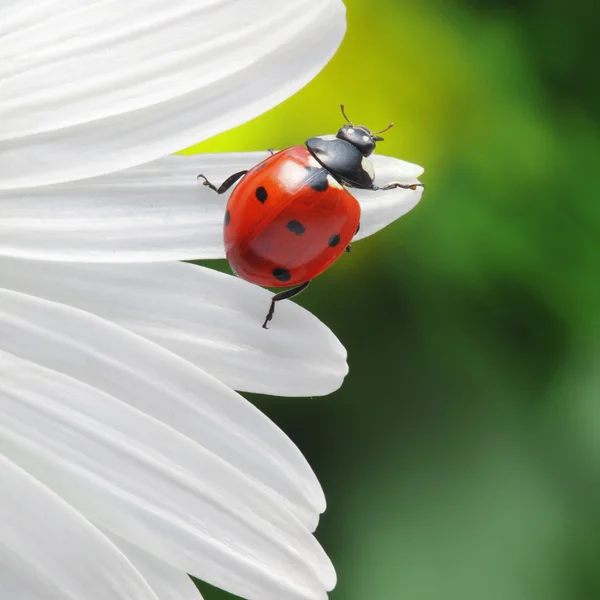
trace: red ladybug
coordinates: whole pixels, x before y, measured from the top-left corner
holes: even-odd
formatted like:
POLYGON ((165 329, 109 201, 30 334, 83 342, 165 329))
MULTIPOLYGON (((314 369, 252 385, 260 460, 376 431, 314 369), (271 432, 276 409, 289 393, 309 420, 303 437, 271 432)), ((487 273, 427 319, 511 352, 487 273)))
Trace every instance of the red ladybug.
POLYGON ((374 134, 365 126, 353 126, 341 105, 342 113, 348 122, 334 135, 317 136, 307 140, 305 146, 295 146, 278 152, 252 168, 231 175, 217 188, 203 174, 204 184, 220 195, 241 179, 228 200, 224 222, 224 240, 227 259, 234 273, 253 284, 272 287, 294 287, 274 295, 262 328, 272 319, 276 302, 296 296, 308 286, 311 280, 331 266, 345 250, 350 252, 350 243, 359 228, 361 210, 358 202, 345 187, 376 190, 398 188, 415 189, 423 184, 391 183, 381 188, 374 186, 374 168, 368 157, 375 151, 376 143, 384 140, 378 135, 394 125, 374 134))

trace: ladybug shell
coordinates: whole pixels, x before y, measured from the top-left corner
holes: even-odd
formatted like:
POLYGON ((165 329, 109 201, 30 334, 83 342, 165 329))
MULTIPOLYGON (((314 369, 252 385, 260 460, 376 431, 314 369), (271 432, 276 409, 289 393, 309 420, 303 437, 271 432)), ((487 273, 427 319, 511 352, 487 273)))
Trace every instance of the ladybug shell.
POLYGON ((283 287, 300 284, 312 279, 328 268, 343 252, 357 231, 361 212, 359 203, 312 155, 305 146, 295 146, 279 152, 248 171, 235 188, 228 201, 225 217, 224 239, 227 258, 233 270, 243 279, 262 286, 283 287))

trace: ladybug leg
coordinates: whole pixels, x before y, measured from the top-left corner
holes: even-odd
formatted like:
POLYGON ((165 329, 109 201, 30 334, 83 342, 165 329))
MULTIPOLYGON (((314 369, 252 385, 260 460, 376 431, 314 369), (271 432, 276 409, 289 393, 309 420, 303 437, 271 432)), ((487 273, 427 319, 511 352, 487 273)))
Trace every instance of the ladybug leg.
POLYGON ((405 184, 397 182, 393 182, 381 187, 372 185, 370 189, 373 190, 386 190, 398 188, 406 189, 415 190, 419 187, 424 187, 424 185, 420 183, 412 184, 405 184))
POLYGON ((272 157, 275 153, 276 155, 276 151, 272 148, 269 148, 268 151, 271 155, 272 157))
MULTIPOLYGON (((345 252, 350 253, 351 249, 351 244, 350 244, 345 248, 345 252)), ((360 221, 359 223, 356 230, 355 235, 359 232, 360 228, 360 221)))
POLYGON ((279 293, 272 297, 271 301, 271 305, 264 322, 262 326, 264 329, 268 329, 267 324, 272 320, 275 310, 275 306, 276 302, 283 300, 289 299, 299 294, 307 288, 310 283, 310 280, 300 285, 279 293))
POLYGON ((218 194, 222 194, 230 188, 242 177, 249 171, 246 170, 235 173, 230 176, 223 182, 219 188, 218 188, 207 179, 203 174, 199 174, 196 179, 203 178, 204 180, 203 185, 207 186, 218 194))

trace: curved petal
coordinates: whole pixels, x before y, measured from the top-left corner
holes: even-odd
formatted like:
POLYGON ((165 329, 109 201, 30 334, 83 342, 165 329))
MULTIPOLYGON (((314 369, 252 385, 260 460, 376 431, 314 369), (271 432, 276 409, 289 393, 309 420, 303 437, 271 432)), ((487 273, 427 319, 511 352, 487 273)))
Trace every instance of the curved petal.
POLYGON ((10 461, 0 453, 0 584, 1 598, 13 600, 102 600, 158 600, 141 575, 117 548, 84 518, 49 489, 10 461))
POLYGON ((67 3, 56 0, 31 0, 26 3, 12 2, 1 10, 0 29, 0 188, 9 189, 86 178, 154 160, 254 118, 293 94, 311 80, 334 54, 345 32, 344 4, 339 0, 288 0, 278 3, 265 0, 127 0, 85 0, 67 3))
POLYGON ((121 550, 144 577, 160 600, 202 600, 201 594, 191 579, 185 572, 175 568, 139 547, 132 544, 112 534, 106 534, 109 539, 121 550))
MULTIPOLYGON (((248 168, 265 158, 266 153, 223 154, 187 156, 169 156, 151 163, 113 174, 79 182, 13 191, 0 192, 0 255, 45 260, 92 262, 149 262, 223 257, 222 224, 227 195, 218 196, 196 180, 197 174, 201 171, 218 183, 234 172, 248 168)), ((351 190, 359 200, 363 209, 359 238, 374 233, 411 209, 421 199, 422 187, 415 191, 400 189, 375 191, 351 190)), ((376 182, 380 186, 393 181, 414 183, 424 170, 420 167, 391 157, 375 156, 376 182)))
POLYGON ((315 475, 302 455, 286 435, 250 403, 218 381, 186 361, 150 342, 119 327, 80 310, 6 290, 0 290, 0 349, 74 378, 103 392, 168 426, 201 446, 279 497, 279 502, 293 512, 309 527, 315 527, 319 513, 325 509, 324 495, 315 475))
MULTIPOLYGON (((379 231, 414 208, 421 199, 424 189, 420 187, 415 190, 410 190, 398 188, 390 190, 382 190, 374 192, 360 189, 352 190, 353 195, 358 199, 361 205, 361 224, 359 232, 354 239, 359 240, 369 236, 379 231)), ((376 185, 384 185, 391 182, 396 182, 408 184, 416 183, 425 170, 420 166, 386 156, 375 156, 374 161, 376 172, 376 185)))
POLYGON ((298 600, 323 598, 334 583, 334 572, 329 560, 314 538, 274 496, 212 453, 165 425, 107 394, 64 375, 2 351, 0 355, 0 441, 5 456, 21 465, 68 501, 88 518, 178 568, 249 600, 286 596, 298 600))
POLYGON ((315 396, 328 394, 339 388, 347 372, 346 351, 330 330, 305 310, 290 302, 281 303, 269 331, 262 329, 261 325, 270 304, 271 293, 234 277, 201 267, 184 263, 102 265, 75 263, 56 263, 0 258, 0 285, 10 289, 80 308, 121 325, 175 352, 235 389, 284 396, 315 396))

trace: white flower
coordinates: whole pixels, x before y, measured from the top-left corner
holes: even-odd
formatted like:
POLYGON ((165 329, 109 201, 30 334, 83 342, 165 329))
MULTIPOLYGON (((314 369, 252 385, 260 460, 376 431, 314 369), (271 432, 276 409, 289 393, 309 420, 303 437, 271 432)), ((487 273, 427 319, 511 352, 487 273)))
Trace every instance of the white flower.
MULTIPOLYGON (((248 599, 320 600, 335 584, 335 570, 312 534, 325 505, 322 489, 300 452, 280 430, 233 389, 284 395, 321 395, 338 388, 347 371, 345 349, 323 324, 290 301, 278 308, 276 326, 267 333, 260 327, 270 293, 232 277, 176 261, 223 256, 221 233, 224 202, 195 181, 200 168, 216 180, 258 161, 265 153, 191 157, 167 156, 172 152, 248 120, 285 99, 309 81, 334 53, 344 33, 344 8, 340 0, 127 0, 10 0, 0 7, 0 482, 0 591, 10 600, 190 600, 199 596, 186 572, 248 599)), ((421 191, 394 190, 374 193, 356 192, 363 207, 360 237, 373 233, 414 206, 421 191)), ((421 168, 380 156, 375 161, 378 183, 395 180, 413 183, 421 168)))

